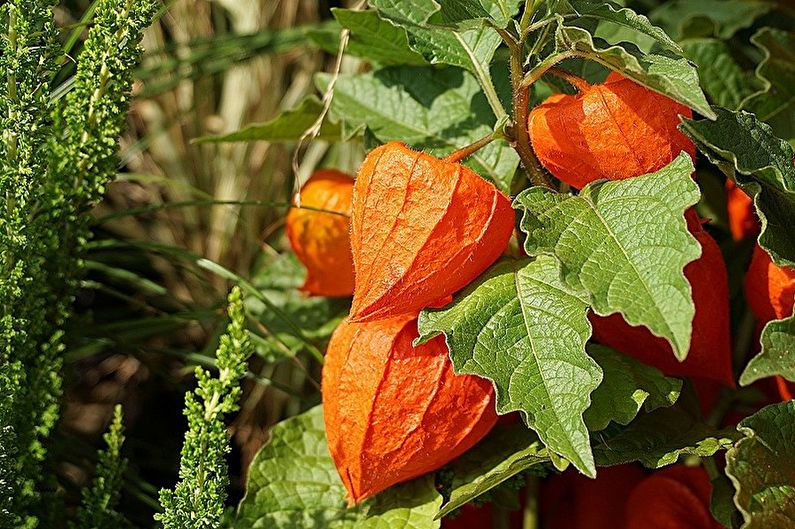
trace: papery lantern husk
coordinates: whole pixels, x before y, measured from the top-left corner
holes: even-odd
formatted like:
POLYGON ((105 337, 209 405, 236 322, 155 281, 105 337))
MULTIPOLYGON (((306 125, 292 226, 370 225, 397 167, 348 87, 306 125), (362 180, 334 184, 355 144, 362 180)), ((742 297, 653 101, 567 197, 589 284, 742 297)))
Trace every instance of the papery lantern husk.
POLYGON ((353 180, 349 175, 333 169, 323 169, 315 172, 301 189, 301 208, 292 208, 287 215, 286 224, 286 232, 292 248, 298 258, 307 269, 307 277, 301 289, 311 295, 335 297, 346 297, 352 295, 354 288, 354 270, 350 245, 350 217, 353 189, 353 180))
POLYGON ((363 163, 356 180, 353 204, 351 242, 356 273, 356 284, 351 314, 352 321, 370 321, 405 314, 416 314, 423 308, 433 305, 469 284, 500 256, 506 247, 514 226, 514 213, 509 199, 491 184, 462 164, 443 161, 422 152, 415 152, 401 143, 391 142, 370 152, 363 163))
POLYGON ((393 485, 435 470, 460 455, 480 440, 496 422, 493 387, 489 381, 470 375, 455 375, 443 336, 413 348, 411 343, 418 336, 416 317, 403 316, 397 318, 361 323, 343 322, 335 331, 329 344, 323 369, 322 384, 323 408, 329 449, 348 494, 349 504, 355 504, 393 485))
POLYGON ((659 170, 672 161, 684 150, 695 159, 695 146, 677 127, 680 123, 680 116, 691 117, 692 113, 688 107, 612 72, 603 84, 589 85, 574 95, 554 94, 532 110, 528 117, 528 129, 534 151, 542 165, 560 180, 578 189, 597 179, 619 180, 638 176, 659 170))
POLYGON ((776 265, 766 251, 757 244, 754 249, 753 255, 745 279, 745 293, 749 307, 759 322, 763 324, 775 319, 783 319, 792 315, 795 301, 795 269, 776 265))

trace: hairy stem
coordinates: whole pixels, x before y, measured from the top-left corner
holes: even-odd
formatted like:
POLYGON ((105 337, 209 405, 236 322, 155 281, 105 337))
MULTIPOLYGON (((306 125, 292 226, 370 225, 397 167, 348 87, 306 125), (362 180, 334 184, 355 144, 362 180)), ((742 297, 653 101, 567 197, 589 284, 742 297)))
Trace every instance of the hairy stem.
POLYGON ((530 181, 535 185, 552 188, 552 184, 541 167, 532 149, 527 124, 529 95, 528 86, 523 86, 523 80, 524 76, 522 50, 519 46, 511 46, 511 75, 513 90, 513 107, 514 117, 511 129, 513 140, 513 145, 518 154, 523 165, 528 174, 530 181))
POLYGON ((495 134, 492 132, 469 145, 466 146, 453 152, 444 158, 443 161, 453 163, 459 162, 492 142, 495 138, 495 134))
POLYGON ((591 85, 586 81, 580 77, 573 74, 572 73, 557 67, 552 67, 547 72, 566 81, 577 89, 577 91, 581 93, 589 89, 591 85))

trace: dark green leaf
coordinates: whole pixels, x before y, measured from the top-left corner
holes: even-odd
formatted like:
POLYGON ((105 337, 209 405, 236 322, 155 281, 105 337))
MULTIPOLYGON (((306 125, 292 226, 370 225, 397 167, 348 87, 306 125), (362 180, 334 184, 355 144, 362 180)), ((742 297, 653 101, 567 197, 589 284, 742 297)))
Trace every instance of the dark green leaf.
POLYGON ((780 375, 791 381, 795 381, 795 316, 781 320, 774 320, 767 323, 764 328, 761 337, 761 352, 749 362, 740 378, 740 385, 748 385, 759 379, 776 375, 780 375))
POLYGON ((709 38, 687 39, 681 43, 686 56, 698 66, 698 72, 701 83, 710 100, 716 105, 734 110, 738 109, 746 98, 755 93, 758 88, 758 81, 738 65, 726 44, 720 40, 709 38))
POLYGON ((444 516, 501 484, 512 477, 530 468, 550 461, 546 450, 535 434, 519 423, 511 425, 499 425, 484 439, 473 448, 451 464, 448 469, 452 474, 451 490, 449 499, 441 508, 438 516, 444 516))
POLYGON ((521 411, 528 425, 535 430, 548 448, 569 460, 584 473, 593 476, 595 472, 587 431, 581 414, 590 406, 590 394, 601 381, 601 369, 585 352, 585 343, 590 336, 591 329, 586 316, 587 305, 581 294, 562 283, 557 262, 551 257, 542 256, 534 261, 505 261, 493 267, 444 309, 422 311, 418 324, 421 341, 441 333, 445 335, 456 372, 473 374, 492 380, 496 388, 497 408, 500 413, 521 411))
MULTIPOLYGON (((263 141, 276 142, 297 141, 314 123, 322 111, 322 104, 316 97, 310 96, 303 100, 298 107, 284 112, 267 122, 249 125, 239 131, 222 135, 201 137, 194 141, 198 143, 222 142, 263 141)), ((318 138, 330 141, 337 141, 341 139, 341 126, 326 118, 320 130, 318 138)))
POLYGON ((460 31, 453 31, 441 28, 426 28, 416 27, 409 30, 411 46, 433 64, 446 64, 464 68, 476 74, 488 75, 490 63, 496 50, 501 42, 501 38, 494 29, 486 27, 460 31))
POLYGON ((351 34, 346 53, 372 60, 384 65, 422 65, 427 63, 424 58, 409 47, 408 37, 405 29, 396 26, 380 18, 376 12, 371 10, 360 11, 336 8, 331 10, 341 26, 350 30, 351 34))
POLYGON ((598 466, 609 466, 628 463, 637 461, 649 468, 657 468, 675 463, 680 456, 693 455, 707 458, 720 450, 728 449, 737 437, 736 432, 729 430, 717 430, 700 421, 679 406, 658 409, 640 416, 626 427, 612 425, 602 432, 594 433, 594 455, 598 466))
POLYGON ((676 402, 682 387, 681 380, 664 376, 660 371, 637 360, 607 347, 599 345, 590 345, 587 352, 599 364, 604 374, 603 380, 591 395, 592 403, 584 415, 585 422, 591 432, 603 430, 612 422, 624 425, 629 424, 643 408, 647 412, 662 407, 670 406, 676 402))
POLYGON ((756 114, 758 118, 771 126, 776 136, 783 138, 795 147, 795 33, 768 28, 763 28, 750 39, 765 54, 756 71, 757 76, 764 86, 760 93, 751 97, 744 103, 743 108, 756 114))
POLYGON ((482 25, 484 21, 489 21, 495 25, 504 28, 509 24, 513 16, 518 12, 519 0, 369 0, 370 5, 376 8, 383 17, 403 26, 434 26, 464 28, 469 28, 482 25))
POLYGON ((745 436, 728 451, 726 472, 733 481, 736 491, 734 499, 745 519, 742 529, 786 529, 795 527, 795 400, 766 407, 741 422, 737 429, 745 436))
POLYGON ((321 407, 317 406, 303 414, 284 421, 273 428, 269 441, 258 453, 250 465, 245 497, 240 503, 234 527, 242 529, 260 527, 279 529, 375 529, 379 528, 436 529, 441 525, 434 518, 441 504, 441 497, 435 489, 432 478, 428 476, 395 486, 353 508, 346 508, 345 491, 327 448, 321 407))
POLYGON ((687 37, 716 36, 727 40, 739 30, 752 25, 755 19, 768 12, 776 5, 772 2, 752 0, 674 0, 665 3, 651 12, 649 16, 656 23, 662 26, 668 34, 679 40, 687 37))
POLYGON ((689 155, 683 154, 658 172, 620 181, 602 181, 589 184, 576 196, 562 195, 540 186, 526 190, 515 199, 514 206, 525 211, 519 227, 528 235, 524 247, 529 255, 553 254, 561 261, 565 282, 574 288, 586 290, 590 295, 590 303, 596 313, 603 316, 620 312, 631 325, 643 325, 670 342, 677 358, 684 359, 689 349, 694 308, 690 286, 682 269, 700 255, 700 245, 687 231, 684 211, 698 201, 700 191, 691 177, 693 166, 689 155))
POLYGON ((716 121, 683 119, 680 129, 692 139, 700 150, 728 176, 734 179, 746 192, 755 197, 754 201, 762 226, 759 242, 779 265, 795 266, 795 240, 792 236, 792 228, 795 224, 795 167, 793 163, 794 154, 792 146, 774 135, 770 127, 757 119, 754 115, 743 111, 735 112, 715 107, 716 121))

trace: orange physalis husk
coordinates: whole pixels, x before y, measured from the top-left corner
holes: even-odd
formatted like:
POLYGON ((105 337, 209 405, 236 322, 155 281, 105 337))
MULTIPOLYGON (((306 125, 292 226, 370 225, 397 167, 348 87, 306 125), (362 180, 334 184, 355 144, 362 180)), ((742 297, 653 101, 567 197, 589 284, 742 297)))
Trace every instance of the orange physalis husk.
POLYGON ((752 237, 757 235, 760 228, 758 219, 756 215, 752 199, 730 179, 727 179, 725 185, 727 196, 727 206, 729 225, 733 239, 737 241, 752 237))
POLYGON ((690 467, 676 465, 648 474, 635 465, 621 465, 614 467, 600 468, 596 479, 590 479, 570 471, 550 479, 544 485, 541 496, 541 513, 545 520, 544 527, 550 529, 718 529, 722 527, 712 516, 709 509, 712 485, 703 467, 690 467))
POLYGON ((416 316, 402 316, 397 318, 361 323, 345 321, 336 329, 328 346, 322 377, 323 410, 329 449, 352 505, 393 485, 435 470, 460 455, 480 440, 496 422, 493 387, 489 381, 470 375, 455 375, 445 342, 441 336, 417 347, 411 345, 418 334, 416 316))
POLYGON ((627 499, 625 514, 626 524, 625 529, 720 529, 724 527, 712 517, 710 510, 710 502, 712 487, 709 477, 703 467, 689 467, 682 465, 674 465, 652 474, 635 487, 627 499))
POLYGON ((677 128, 681 116, 691 117, 692 113, 688 108, 667 97, 612 72, 603 84, 581 86, 580 92, 574 95, 554 94, 530 112, 528 119, 528 128, 533 148, 541 164, 560 180, 578 189, 597 179, 620 180, 657 171, 675 159, 684 150, 694 159, 696 146, 677 128))
POLYGON ((686 265, 684 273, 691 286, 695 308, 690 349, 686 358, 682 363, 677 360, 668 342, 664 339, 653 335, 645 326, 629 326, 619 313, 606 317, 591 315, 594 337, 602 343, 636 358, 659 369, 669 376, 684 376, 714 380, 728 387, 734 387, 731 352, 728 277, 726 267, 718 244, 703 228, 693 209, 686 213, 689 230, 701 245, 702 253, 700 258, 686 265))
POLYGON ((442 160, 410 149, 401 143, 392 142, 372 150, 363 162, 356 180, 352 217, 351 245, 357 278, 351 314, 352 321, 369 321, 404 314, 414 314, 465 287, 497 259, 506 247, 514 226, 514 213, 509 199, 488 182, 463 165, 442 160))
POLYGON ((766 323, 774 319, 783 319, 792 315, 795 301, 795 269, 777 266, 764 249, 757 244, 754 249, 753 255, 745 279, 745 294, 750 308, 760 323, 766 323))
POLYGON ((287 215, 286 230, 292 249, 307 269, 307 277, 301 289, 311 295, 328 296, 351 296, 354 288, 354 271, 350 245, 350 216, 353 188, 353 180, 349 175, 333 169, 317 170, 301 189, 301 208, 292 208, 287 215))

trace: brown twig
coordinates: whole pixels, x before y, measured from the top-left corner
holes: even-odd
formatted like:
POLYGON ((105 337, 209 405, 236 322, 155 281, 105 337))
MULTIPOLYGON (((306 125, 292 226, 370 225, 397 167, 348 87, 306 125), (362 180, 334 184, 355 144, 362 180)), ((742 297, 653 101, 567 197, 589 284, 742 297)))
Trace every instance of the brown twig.
POLYGON ((461 161, 492 142, 495 138, 495 134, 492 132, 471 144, 464 147, 453 152, 444 158, 443 161, 452 163, 456 163, 461 161))

